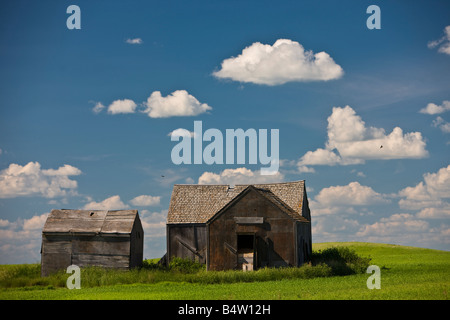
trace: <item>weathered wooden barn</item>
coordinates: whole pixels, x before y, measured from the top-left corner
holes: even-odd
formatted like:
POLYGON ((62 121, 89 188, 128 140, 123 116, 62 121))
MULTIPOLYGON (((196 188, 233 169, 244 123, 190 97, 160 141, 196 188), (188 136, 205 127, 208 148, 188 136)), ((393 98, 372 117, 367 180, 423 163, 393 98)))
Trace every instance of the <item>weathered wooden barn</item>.
POLYGON ((308 261, 312 251, 311 228, 311 218, 304 181, 282 183, 245 185, 237 185, 233 187, 226 185, 174 185, 167 220, 167 258, 169 263, 172 257, 188 258, 206 264, 208 270, 219 270, 236 269, 251 270, 263 267, 292 266, 299 266, 308 261))
POLYGON ((52 210, 47 219, 42 231, 41 264, 41 275, 46 276, 55 271, 66 268, 72 264, 80 267, 92 265, 122 269, 126 269, 141 266, 143 259, 143 243, 144 233, 137 210, 52 210))

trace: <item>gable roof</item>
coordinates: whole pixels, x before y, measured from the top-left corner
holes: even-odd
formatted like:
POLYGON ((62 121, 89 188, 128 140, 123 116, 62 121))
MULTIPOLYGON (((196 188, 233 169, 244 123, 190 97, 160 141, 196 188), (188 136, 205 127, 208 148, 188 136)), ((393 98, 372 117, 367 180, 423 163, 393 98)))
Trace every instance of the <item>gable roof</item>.
MULTIPOLYGON (((205 223, 209 220, 219 211, 251 185, 237 185, 233 189, 226 185, 174 185, 167 220, 167 224, 198 223, 205 223)), ((257 190, 270 201, 282 209, 292 217, 300 220, 303 219, 302 214, 303 199, 305 192, 305 185, 304 180, 300 181, 268 184, 251 184, 257 190)))
POLYGON ((292 219, 304 222, 308 222, 309 221, 300 214, 296 212, 283 201, 269 190, 265 189, 257 188, 252 185, 250 185, 246 188, 227 204, 209 219, 208 223, 216 219, 225 211, 231 206, 233 205, 250 192, 254 192, 264 199, 268 200, 269 202, 292 219))
POLYGON ((131 234, 135 220, 139 218, 137 210, 73 210, 64 209, 60 210, 52 210, 47 219, 43 228, 42 232, 47 234, 52 233, 59 233, 108 234, 131 234))

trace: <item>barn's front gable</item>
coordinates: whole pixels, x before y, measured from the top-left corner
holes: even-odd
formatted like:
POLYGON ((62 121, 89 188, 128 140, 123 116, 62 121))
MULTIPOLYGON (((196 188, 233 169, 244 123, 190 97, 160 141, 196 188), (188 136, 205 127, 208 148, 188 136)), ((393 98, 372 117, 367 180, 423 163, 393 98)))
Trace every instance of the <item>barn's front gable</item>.
POLYGON ((237 269, 250 270, 262 267, 287 266, 297 265, 297 223, 309 224, 307 220, 292 209, 270 191, 249 186, 207 222, 209 235, 208 248, 208 259, 207 263, 208 269, 215 270, 237 269))
POLYGON ((142 265, 143 253, 143 231, 137 210, 119 210, 115 211, 101 210, 52 210, 47 219, 42 232, 41 263, 41 274, 45 276, 58 270, 65 269, 70 265, 76 265, 80 267, 92 265, 122 269, 127 269, 142 265))

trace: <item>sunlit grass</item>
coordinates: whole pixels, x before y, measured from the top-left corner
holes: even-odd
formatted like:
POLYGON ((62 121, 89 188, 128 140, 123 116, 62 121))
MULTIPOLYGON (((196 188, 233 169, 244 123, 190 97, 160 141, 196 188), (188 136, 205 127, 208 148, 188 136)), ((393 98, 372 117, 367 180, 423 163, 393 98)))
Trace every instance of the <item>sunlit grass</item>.
POLYGON ((380 266, 381 272, 381 289, 368 290, 366 283, 369 274, 361 273, 342 276, 333 276, 329 266, 305 266, 301 268, 264 269, 253 272, 232 271, 212 272, 201 269, 187 272, 154 268, 127 271, 107 270, 99 268, 89 268, 82 270, 81 290, 68 290, 65 285, 68 274, 62 273, 41 279, 39 265, 0 266, 0 299, 250 299, 400 299, 447 299, 450 288, 450 252, 409 247, 370 243, 327 243, 313 245, 314 252, 332 247, 347 247, 362 257, 371 257, 370 263, 380 266))

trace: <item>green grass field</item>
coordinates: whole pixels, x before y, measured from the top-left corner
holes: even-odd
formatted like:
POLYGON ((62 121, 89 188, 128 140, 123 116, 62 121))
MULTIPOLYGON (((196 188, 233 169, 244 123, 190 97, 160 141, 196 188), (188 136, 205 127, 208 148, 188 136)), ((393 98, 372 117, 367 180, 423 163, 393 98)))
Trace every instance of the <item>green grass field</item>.
POLYGON ((50 279, 41 279, 34 274, 39 274, 39 265, 18 266, 0 265, 0 300, 23 299, 53 300, 66 299, 72 300, 85 299, 117 299, 202 300, 236 299, 241 300, 342 299, 370 300, 374 299, 391 300, 444 300, 449 298, 450 282, 450 252, 393 245, 370 243, 341 242, 316 244, 312 246, 315 252, 331 247, 346 247, 356 252, 359 256, 371 258, 370 264, 379 266, 381 270, 381 289, 367 289, 366 282, 369 274, 363 273, 341 276, 325 276, 325 269, 306 268, 299 270, 262 270, 248 276, 241 271, 219 272, 207 272, 202 270, 187 274, 177 274, 168 278, 163 273, 144 270, 118 273, 95 270, 88 283, 83 282, 83 272, 81 278, 81 289, 70 290, 61 285, 69 275, 63 273, 50 279), (21 271, 13 272, 14 268, 21 271))

